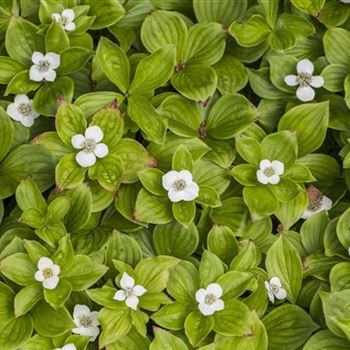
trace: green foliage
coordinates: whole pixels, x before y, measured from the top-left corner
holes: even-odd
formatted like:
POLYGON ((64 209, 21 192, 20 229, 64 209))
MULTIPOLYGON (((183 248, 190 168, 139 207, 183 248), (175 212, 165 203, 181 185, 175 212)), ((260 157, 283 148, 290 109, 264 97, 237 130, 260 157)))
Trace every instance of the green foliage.
POLYGON ((1 0, 0 5, 0 253, 0 350, 188 350, 350 350, 349 312, 350 282, 350 124, 349 119, 350 97, 350 7, 347 0, 102 0, 1 0))

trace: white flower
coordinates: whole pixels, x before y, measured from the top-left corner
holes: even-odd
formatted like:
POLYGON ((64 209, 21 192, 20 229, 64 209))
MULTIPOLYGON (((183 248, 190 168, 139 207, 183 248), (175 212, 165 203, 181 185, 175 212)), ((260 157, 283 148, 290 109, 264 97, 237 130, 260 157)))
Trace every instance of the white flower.
POLYGON ((302 215, 301 218, 306 220, 307 219, 311 216, 324 210, 328 211, 332 208, 332 204, 333 204, 331 199, 323 195, 319 199, 312 201, 309 200, 309 204, 307 208, 302 215))
POLYGON ((34 123, 34 119, 40 116, 33 108, 32 104, 33 100, 30 100, 26 95, 17 95, 14 99, 14 103, 9 104, 7 108, 7 113, 13 120, 18 121, 25 127, 31 127, 34 123))
POLYGON ((113 299, 119 301, 123 301, 125 300, 126 305, 131 308, 131 309, 136 310, 139 302, 139 297, 146 293, 147 290, 141 285, 135 285, 135 280, 125 272, 124 272, 122 277, 120 281, 120 285, 122 289, 117 291, 114 296, 113 299))
POLYGON ((269 300, 273 303, 275 302, 275 298, 279 300, 285 299, 287 295, 286 291, 282 286, 279 278, 277 277, 272 277, 269 281, 265 281, 265 287, 267 290, 269 300))
POLYGON ((36 280, 43 283, 43 287, 47 289, 55 289, 59 281, 59 277, 58 276, 60 273, 60 266, 54 264, 52 260, 46 257, 41 257, 39 260, 37 265, 38 269, 34 276, 36 280))
POLYGON ((85 136, 81 134, 74 135, 71 140, 72 145, 76 149, 82 149, 82 151, 78 152, 76 156, 76 160, 78 164, 82 167, 88 167, 93 166, 96 162, 96 157, 100 158, 104 158, 109 152, 108 145, 99 142, 103 139, 104 135, 101 129, 97 126, 89 126, 85 131, 85 136))
POLYGON ((72 343, 65 345, 61 348, 57 348, 53 350, 77 350, 76 346, 72 343))
POLYGON ((278 184, 280 180, 280 175, 283 175, 284 171, 284 164, 281 162, 276 160, 272 161, 265 159, 260 162, 259 166, 260 168, 256 173, 258 181, 263 184, 278 184))
POLYGON ((53 13, 52 15, 52 19, 59 23, 63 26, 66 31, 74 31, 76 28, 76 26, 74 22, 75 16, 75 14, 73 10, 71 9, 64 9, 61 14, 57 13, 53 13))
POLYGON ((321 88, 324 84, 324 80, 322 76, 313 76, 314 66, 312 62, 307 59, 303 59, 297 63, 297 71, 298 75, 287 75, 284 79, 285 83, 289 86, 295 86, 299 85, 299 86, 296 92, 298 99, 304 102, 310 101, 314 99, 315 93, 312 87, 317 88, 321 88))
POLYGON ((79 334, 85 336, 90 336, 90 342, 94 342, 96 339, 100 332, 99 328, 98 313, 96 310, 91 312, 88 306, 78 304, 74 306, 73 317, 74 322, 77 327, 72 329, 72 333, 79 334))
POLYGON ((196 300, 198 303, 198 308, 202 314, 206 316, 214 314, 217 311, 224 310, 224 301, 220 299, 223 293, 223 291, 220 285, 216 283, 210 283, 206 289, 202 288, 197 291, 195 295, 196 300))
POLYGON ((199 188, 197 184, 193 180, 192 174, 187 170, 182 170, 178 172, 176 171, 170 171, 166 173, 166 174, 162 176, 162 185, 164 189, 168 191, 168 196, 171 202, 178 202, 182 200, 185 201, 191 201, 198 197, 199 192, 199 188))
POLYGON ((32 62, 34 63, 31 67, 29 71, 29 78, 33 81, 40 82, 44 80, 52 82, 56 79, 56 73, 55 69, 57 69, 60 65, 60 57, 58 54, 51 52, 44 54, 36 51, 32 55, 32 62))
POLYGON ((347 3, 345 4, 350 3, 350 0, 339 0, 343 3, 347 3))

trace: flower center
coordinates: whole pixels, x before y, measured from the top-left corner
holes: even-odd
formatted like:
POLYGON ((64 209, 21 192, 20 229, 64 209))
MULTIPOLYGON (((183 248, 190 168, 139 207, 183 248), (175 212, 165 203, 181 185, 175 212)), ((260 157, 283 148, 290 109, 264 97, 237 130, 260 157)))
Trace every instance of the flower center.
POLYGON ((211 305, 216 302, 217 299, 215 295, 211 294, 208 294, 206 295, 204 300, 205 304, 211 305))
POLYGON ((30 104, 22 103, 24 104, 21 104, 18 108, 18 112, 23 116, 29 116, 31 112, 31 108, 30 104))
POLYGON ((86 141, 84 143, 84 147, 86 152, 93 152, 96 146, 96 142, 92 139, 86 139, 86 141))
POLYGON ((271 176, 275 175, 275 169, 272 167, 268 167, 263 170, 263 174, 267 177, 273 177, 271 176))
POLYGON ((48 71, 50 67, 50 63, 46 60, 41 60, 37 65, 39 71, 43 73, 43 72, 47 72, 48 71))
POLYGON ((322 206, 322 197, 317 200, 311 202, 310 201, 308 206, 307 208, 308 210, 315 211, 319 210, 322 206))
POLYGON ((279 292, 279 287, 273 284, 271 285, 270 286, 270 291, 275 294, 279 292))
POLYGON ((310 74, 302 72, 303 73, 298 74, 297 81, 300 86, 305 87, 310 86, 311 80, 312 80, 312 76, 310 74))
POLYGON ((50 268, 45 268, 42 272, 45 279, 52 277, 54 274, 52 269, 50 268))
POLYGON ((92 327, 93 323, 91 317, 84 315, 83 315, 79 317, 79 321, 82 326, 87 328, 92 327))
POLYGON ((129 297, 134 296, 134 292, 133 288, 129 288, 131 287, 125 289, 126 298, 127 297, 129 297))
POLYGON ((186 182, 182 179, 178 180, 174 183, 174 185, 176 189, 176 190, 180 191, 185 189, 186 187, 186 182))
POLYGON ((67 25, 65 24, 69 23, 69 19, 67 17, 63 16, 62 16, 60 20, 60 21, 62 25, 67 25))

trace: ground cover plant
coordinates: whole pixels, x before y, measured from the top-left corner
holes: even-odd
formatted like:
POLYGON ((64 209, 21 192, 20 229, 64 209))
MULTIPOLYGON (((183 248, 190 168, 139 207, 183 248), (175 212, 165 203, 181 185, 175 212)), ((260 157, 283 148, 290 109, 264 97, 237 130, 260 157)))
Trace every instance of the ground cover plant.
POLYGON ((9 350, 329 350, 350 350, 350 3, 346 0, 0 0, 0 350, 9 350))

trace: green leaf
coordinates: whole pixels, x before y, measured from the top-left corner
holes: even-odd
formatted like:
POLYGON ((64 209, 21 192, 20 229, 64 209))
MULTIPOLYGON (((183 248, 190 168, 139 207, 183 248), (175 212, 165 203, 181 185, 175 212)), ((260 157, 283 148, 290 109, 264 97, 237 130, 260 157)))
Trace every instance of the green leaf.
POLYGON ((71 139, 74 135, 79 134, 84 134, 87 124, 85 117, 83 113, 80 108, 72 104, 68 103, 64 103, 59 106, 57 111, 55 123, 56 123, 56 130, 59 136, 64 143, 71 146, 71 139))
POLYGON ((90 218, 91 214, 92 201, 91 192, 89 188, 86 184, 82 184, 70 191, 65 193, 65 195, 69 195, 71 199, 70 204, 70 208, 65 218, 65 224, 69 233, 71 233, 80 229, 84 227, 87 223, 90 218))
POLYGON ((274 350, 280 349, 282 347, 287 350, 292 350, 296 349, 303 344, 318 327, 318 325, 314 323, 310 316, 301 308, 295 305, 290 305, 286 304, 278 307, 265 316, 263 320, 267 333, 269 342, 269 349, 274 350))
POLYGON ((26 66, 25 66, 18 62, 16 60, 6 56, 0 56, 0 83, 3 84, 8 84, 13 77, 17 74, 26 69, 26 66))
POLYGON ((85 4, 90 6, 89 15, 96 17, 91 28, 92 30, 102 29, 110 26, 122 19, 125 14, 125 10, 118 0, 105 0, 103 6, 94 0, 85 0, 85 4))
POLYGON ((214 254, 206 250, 204 250, 199 267, 200 285, 205 288, 211 283, 215 282, 224 272, 224 268, 222 263, 220 259, 214 254))
POLYGON ((116 192, 119 187, 123 177, 124 171, 123 163, 118 156, 114 154, 111 154, 106 157, 99 160, 97 164, 97 173, 96 178, 100 185, 105 189, 109 191, 116 192))
POLYGON ((282 287, 287 291, 287 299, 292 303, 296 303, 300 289, 301 289, 303 270, 301 259, 295 247, 281 234, 279 238, 267 252, 266 261, 266 268, 270 277, 278 277, 281 281, 282 287))
POLYGON ((316 350, 320 349, 337 350, 346 350, 350 349, 350 345, 349 341, 343 338, 338 337, 328 330, 322 330, 312 335, 306 343, 303 348, 305 350, 316 350))
POLYGON ((12 58, 26 66, 31 65, 31 57, 34 51, 37 51, 38 49, 36 41, 36 34, 39 30, 39 28, 30 22, 19 16, 12 16, 6 31, 6 36, 5 40, 6 50, 11 58, 12 58))
POLYGON ((34 96, 33 105, 36 111, 42 115, 49 116, 54 116, 56 113, 58 104, 60 100, 71 101, 73 97, 74 84, 71 78, 65 77, 58 77, 53 84, 43 84, 34 96))
POLYGON ((187 317, 185 321, 185 333, 191 345, 196 346, 203 340, 204 340, 214 327, 214 319, 210 317, 203 316, 199 311, 192 311, 187 317))
POLYGON ((44 297, 46 302, 51 306, 56 309, 63 307, 70 295, 72 290, 72 286, 69 281, 63 280, 61 279, 58 284, 56 288, 51 290, 47 289, 44 289, 44 297))
POLYGON ((308 2, 306 2, 302 0, 291 0, 292 4, 300 10, 306 13, 310 14, 314 14, 320 12, 325 2, 325 0, 312 0, 308 2))
POLYGON ((69 38, 63 26, 55 20, 53 20, 49 26, 45 36, 45 46, 46 52, 53 52, 59 54, 61 53, 61 51, 69 47, 70 43, 69 38))
POLYGON ((268 41, 272 49, 278 52, 282 52, 286 51, 286 50, 294 47, 296 42, 296 39, 293 33, 288 29, 281 27, 279 29, 279 25, 277 25, 274 30, 275 31, 271 32, 268 38, 268 41))
POLYGON ((242 95, 238 94, 234 94, 230 95, 225 95, 219 99, 211 110, 206 125, 208 135, 216 139, 229 139, 233 137, 237 134, 245 130, 255 119, 258 113, 257 109, 242 95))
POLYGON ((0 328, 0 343, 1 349, 7 350, 11 350, 16 349, 27 341, 30 337, 33 331, 33 326, 32 321, 29 315, 25 315, 17 318, 13 318, 0 328))
POLYGON ((129 97, 128 106, 128 114, 133 121, 137 124, 146 135, 149 140, 159 144, 163 144, 164 142, 167 127, 167 123, 163 120, 159 114, 148 100, 146 97, 138 95, 129 97))
POLYGON ((286 231, 299 220, 301 216, 306 209, 308 205, 308 197, 306 191, 301 191, 296 197, 291 200, 287 202, 281 203, 278 204, 278 207, 274 214, 280 221, 283 225, 283 229, 286 231))
POLYGON ((348 249, 350 246, 350 208, 343 212, 337 224, 336 229, 337 236, 344 248, 348 249))
POLYGON ((13 77, 8 84, 5 92, 4 95, 7 96, 10 94, 25 94, 31 91, 35 91, 41 85, 40 82, 35 82, 29 79, 29 71, 27 70, 23 70, 15 75, 13 77))
POLYGON ((173 221, 165 225, 156 225, 153 231, 153 241, 155 249, 158 255, 166 255, 173 256, 181 258, 185 258, 190 256, 196 251, 199 241, 199 236, 197 228, 193 223, 186 227, 174 221, 173 221))
POLYGON ((128 334, 132 326, 130 313, 125 310, 117 310, 119 311, 103 308, 99 314, 99 320, 101 323, 103 331, 102 332, 99 339, 99 347, 102 348, 113 343, 122 338, 128 334))
POLYGON ((177 55, 177 63, 184 57, 185 52, 184 52, 187 47, 187 37, 188 33, 186 24, 182 18, 175 12, 157 10, 151 12, 145 19, 142 24, 141 31, 141 35, 142 43, 144 44, 148 51, 153 52, 166 46, 172 44, 176 46, 177 55))
POLYGON ((103 37, 101 37, 98 45, 96 54, 101 68, 108 78, 111 81, 124 93, 128 90, 130 77, 130 68, 128 59, 124 51, 115 44, 108 39, 103 37))
POLYGON ((106 272, 108 268, 105 266, 96 262, 89 257, 84 255, 77 255, 73 257, 73 258, 71 263, 65 269, 62 273, 62 277, 66 278, 72 286, 72 291, 82 291, 90 287, 98 281, 106 272))
POLYGON ((69 189, 74 188, 80 185, 84 181, 86 170, 86 168, 82 168, 76 161, 76 154, 67 154, 61 158, 55 169, 56 173, 56 183, 59 188, 64 189, 69 189))
POLYGON ((179 95, 174 95, 165 99, 160 106, 159 111, 160 115, 167 119, 169 123, 169 129, 177 135, 185 137, 197 137, 198 135, 201 122, 201 111, 200 106, 196 103, 185 98, 179 95))
POLYGON ((43 289, 41 284, 37 283, 33 283, 25 287, 18 292, 14 300, 14 308, 15 316, 18 317, 28 313, 34 306, 37 302, 43 298, 43 289))
POLYGON ((36 271, 35 267, 27 255, 23 253, 17 253, 7 257, 1 261, 0 271, 2 275, 14 282, 20 285, 25 286, 29 285, 35 282, 34 275, 36 271))
POLYGON ((123 183, 133 183, 138 181, 138 172, 147 168, 156 166, 157 164, 156 160, 152 157, 142 145, 136 141, 132 139, 127 138, 123 138, 115 148, 115 152, 122 161, 124 166, 124 170, 123 183))
POLYGON ((141 60, 136 69, 134 77, 129 90, 130 94, 141 94, 146 93, 152 90, 162 86, 169 80, 172 75, 175 64, 175 49, 174 45, 168 45, 156 51, 149 56, 141 60))
POLYGON ((263 18, 259 15, 254 15, 246 22, 236 22, 238 21, 233 22, 229 28, 229 32, 236 40, 240 46, 247 47, 252 47, 256 46, 264 41, 271 30, 270 28, 263 18))
POLYGON ((314 215, 313 215, 305 221, 301 227, 300 231, 300 235, 302 243, 306 251, 310 254, 314 253, 318 250, 324 250, 324 243, 323 245, 325 231, 327 226, 330 221, 325 211, 323 211, 314 215))
POLYGON ((218 225, 214 225, 212 229, 209 231, 207 239, 208 250, 218 256, 221 260, 227 264, 229 264, 233 258, 238 252, 239 248, 238 243, 232 231, 226 226, 218 225))
POLYGON ((219 334, 215 335, 215 342, 216 346, 220 349, 224 349, 247 350, 245 349, 254 350, 268 350, 268 340, 266 332, 264 325, 257 315, 254 311, 252 314, 252 322, 251 329, 248 336, 244 336, 226 337, 219 334))
POLYGON ((305 104, 292 108, 285 113, 280 120, 278 127, 279 130, 286 130, 295 131, 298 139, 298 150, 299 156, 301 156, 312 152, 319 148, 323 142, 325 138, 328 125, 329 113, 329 103, 327 102, 305 104))
POLYGON ((188 33, 188 47, 185 60, 186 64, 203 64, 212 65, 219 61, 223 55, 225 50, 226 45, 225 38, 225 33, 223 27, 219 23, 215 23, 197 23, 191 27, 188 33))
POLYGON ((40 335, 48 337, 56 337, 64 334, 76 326, 75 325, 68 311, 64 307, 57 309, 52 308, 51 306, 44 301, 39 301, 34 307, 31 312, 33 323, 35 329, 40 335))
POLYGON ((162 350, 166 349, 171 350, 186 350, 188 349, 184 341, 168 332, 160 328, 154 326, 153 330, 155 337, 150 346, 150 350, 162 350))
POLYGON ((155 196, 143 189, 141 189, 137 197, 134 215, 137 221, 155 224, 165 224, 171 221, 173 216, 172 215, 171 206, 169 201, 167 197, 161 197, 155 196))
POLYGON ((225 301, 225 308, 221 311, 214 313, 215 324, 214 329, 216 333, 227 336, 243 336, 250 332, 251 328, 250 324, 251 320, 251 314, 247 306, 243 302, 236 300, 225 301))
POLYGON ((0 187, 0 198, 5 198, 14 193, 18 184, 24 177, 31 176, 38 186, 41 191, 45 190, 53 184, 53 178, 54 162, 49 152, 42 145, 21 145, 11 152, 7 156, 0 165, 0 180, 4 185, 0 187), (31 158, 31 162, 27 161, 31 158))
POLYGON ((204 0, 193 0, 193 6, 196 17, 199 22, 217 22, 224 25, 228 26, 236 19, 240 18, 245 12, 247 8, 247 0, 233 0, 222 0, 214 2, 208 2, 204 0))
POLYGON ((5 111, 1 108, 0 109, 0 139, 2 140, 0 148, 0 161, 6 156, 11 147, 12 143, 14 139, 14 128, 13 124, 8 116, 5 111))
MULTIPOLYGON (((198 270, 196 266, 192 263, 188 261, 183 260, 174 267, 170 274, 169 280, 167 286, 167 291, 173 298, 182 303, 177 305, 171 304, 164 307, 164 309, 169 308, 175 313, 179 313, 187 315, 190 311, 188 308, 190 305, 192 309, 194 306, 197 310, 197 303, 195 300, 195 294, 199 287, 199 279, 198 270), (184 314, 182 311, 182 305, 186 306, 184 314)), ((178 329, 172 327, 169 329, 178 329)))
MULTIPOLYGON (((245 87, 248 81, 248 76, 245 67, 238 59, 233 56, 228 55, 224 55, 221 60, 216 63, 213 67, 216 72, 218 81, 217 82, 217 87, 222 95, 228 94, 232 94, 239 91, 245 87)), ((239 6, 238 4, 242 2, 240 2, 235 6, 239 6)))
POLYGON ((260 185, 248 187, 244 187, 243 192, 243 199, 245 203, 248 207, 252 217, 253 221, 260 220, 272 214, 276 211, 278 207, 278 203, 274 196, 271 193, 266 186, 258 184, 260 185))
POLYGON ((41 212, 43 216, 45 215, 48 207, 45 200, 40 191, 36 183, 30 178, 26 178, 21 181, 16 190, 16 200, 19 207, 24 211, 31 209, 36 209, 41 212))
POLYGON ((172 203, 172 211, 175 219, 180 223, 186 227, 188 227, 193 221, 195 216, 196 210, 195 202, 193 201, 179 201, 181 202, 176 202, 172 203))
POLYGON ((138 277, 137 282, 144 286, 150 293, 159 293, 163 291, 166 287, 168 283, 170 271, 172 269, 179 263, 179 259, 169 256, 158 256, 154 257, 143 259, 138 263, 134 271, 137 277, 138 277))
POLYGON ((164 173, 157 169, 153 168, 148 168, 138 172, 138 176, 143 186, 150 192, 155 195, 161 196, 165 196, 168 194, 165 190, 162 185, 162 177, 164 173))
POLYGON ((60 55, 61 63, 57 70, 58 74, 63 75, 68 75, 80 71, 86 64, 93 54, 91 50, 81 47, 71 47, 63 50, 60 55))
POLYGON ((215 189, 208 186, 200 186, 199 193, 198 197, 194 200, 198 203, 211 207, 220 207, 222 203, 221 204, 220 196, 216 190, 215 189))
POLYGON ((342 28, 331 28, 326 31, 323 38, 324 49, 327 60, 331 63, 337 64, 341 64, 347 66, 350 56, 346 49, 350 43, 350 32, 342 28))
POLYGON ((189 311, 187 305, 181 302, 174 302, 164 306, 158 311, 154 313, 151 317, 157 324, 163 327, 173 330, 182 330, 184 327, 184 323, 189 311))
POLYGON ((188 149, 183 145, 181 145, 176 148, 172 160, 172 169, 176 171, 187 170, 191 172, 193 168, 193 160, 191 154, 188 149))
POLYGON ((206 65, 186 65, 183 69, 178 70, 171 78, 171 82, 175 89, 179 91, 183 96, 195 101, 205 101, 214 94, 217 84, 217 77, 216 73, 214 69, 206 65))
POLYGON ((319 292, 321 298, 325 319, 327 326, 332 333, 341 338, 345 338, 349 341, 350 340, 349 325, 349 311, 347 307, 349 295, 350 294, 348 288, 338 292, 328 293, 323 291, 319 292))

